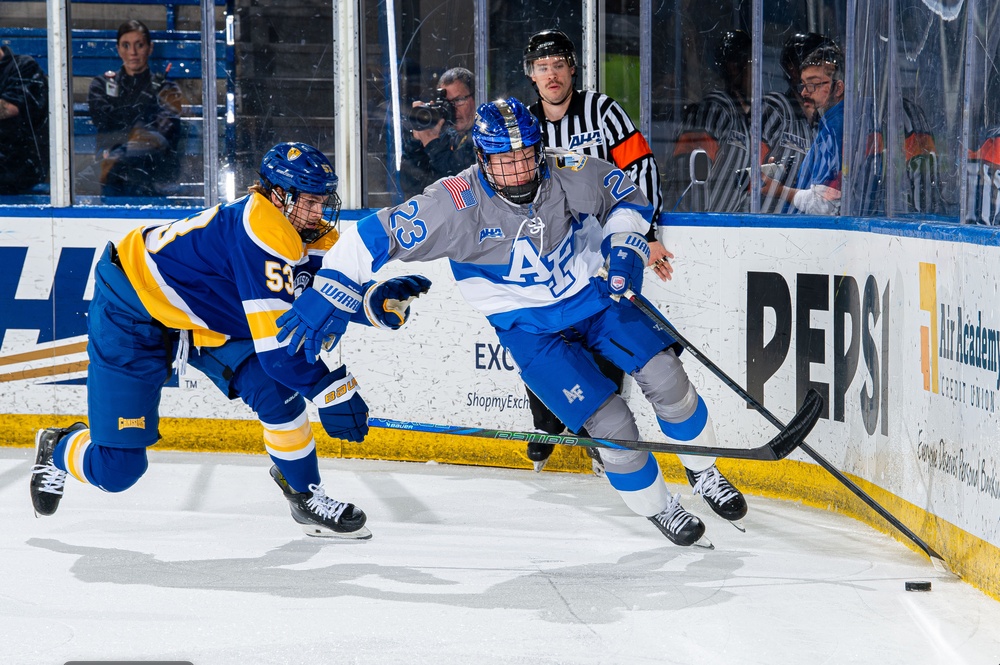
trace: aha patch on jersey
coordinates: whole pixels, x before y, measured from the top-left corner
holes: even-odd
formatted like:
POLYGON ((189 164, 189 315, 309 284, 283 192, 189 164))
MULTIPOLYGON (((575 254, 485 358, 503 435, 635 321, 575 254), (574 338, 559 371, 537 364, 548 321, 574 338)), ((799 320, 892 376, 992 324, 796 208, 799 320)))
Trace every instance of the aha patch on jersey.
POLYGON ((588 158, 587 156, 575 154, 564 154, 557 156, 556 164, 559 169, 568 168, 573 171, 579 171, 585 164, 588 158))
POLYGON ((479 236, 479 241, 480 245, 485 239, 503 239, 505 236, 502 228, 497 227, 493 228, 486 228, 481 230, 479 236))

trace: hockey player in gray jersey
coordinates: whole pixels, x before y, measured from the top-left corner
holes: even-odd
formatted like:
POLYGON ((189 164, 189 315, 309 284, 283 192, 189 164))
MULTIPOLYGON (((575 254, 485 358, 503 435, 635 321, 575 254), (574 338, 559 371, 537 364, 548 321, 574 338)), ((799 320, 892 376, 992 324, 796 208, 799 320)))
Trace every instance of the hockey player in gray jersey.
MULTIPOLYGON (((677 355, 679 346, 654 328, 652 321, 625 299, 614 300, 628 289, 639 291, 649 252, 645 237, 653 213, 652 206, 622 170, 603 160, 556 150, 544 150, 538 121, 520 101, 512 98, 481 105, 473 129, 478 163, 453 177, 444 179, 399 206, 384 209, 348 229, 327 255, 311 289, 306 290, 279 322, 281 340, 290 337, 289 353, 303 346, 308 359, 315 359, 324 341, 342 335, 352 313, 366 304, 359 287, 390 260, 419 261, 448 258, 462 296, 485 315, 520 368, 522 379, 572 431, 585 427, 592 437, 637 440, 638 432, 633 413, 594 362, 595 351, 632 375, 653 407, 662 431, 671 440, 714 446, 714 431, 705 403, 690 382, 677 355), (608 280, 592 277, 607 263, 608 280)), ((664 535, 678 545, 704 544, 704 523, 684 509, 664 484, 656 459, 648 452, 623 449, 605 449, 606 477, 633 511, 652 520, 664 535)), ((720 474, 711 457, 681 456, 690 481, 717 514, 733 521, 746 514, 744 497, 720 474)))

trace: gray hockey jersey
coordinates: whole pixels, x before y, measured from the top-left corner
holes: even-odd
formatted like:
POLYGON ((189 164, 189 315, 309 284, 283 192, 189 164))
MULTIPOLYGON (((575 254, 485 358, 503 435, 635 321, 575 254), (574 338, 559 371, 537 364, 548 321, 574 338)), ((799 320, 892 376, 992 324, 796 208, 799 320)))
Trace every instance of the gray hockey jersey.
POLYGON ((603 264, 601 245, 603 238, 615 232, 646 233, 654 213, 651 204, 623 171, 606 161, 561 150, 548 149, 539 192, 531 204, 515 205, 495 193, 476 164, 454 176, 437 181, 421 194, 360 220, 355 228, 347 230, 324 258, 323 267, 340 272, 361 285, 390 260, 424 261, 448 257, 456 282, 465 299, 502 331, 518 326, 531 332, 557 332, 607 307, 590 279, 603 264))

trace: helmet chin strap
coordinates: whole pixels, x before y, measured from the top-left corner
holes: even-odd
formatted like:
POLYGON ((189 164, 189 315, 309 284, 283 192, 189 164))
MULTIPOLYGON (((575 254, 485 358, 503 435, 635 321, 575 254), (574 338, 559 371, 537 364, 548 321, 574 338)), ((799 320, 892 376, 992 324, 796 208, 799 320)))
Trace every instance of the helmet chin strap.
POLYGON ((285 191, 283 203, 283 212, 285 216, 290 218, 290 216, 295 204, 294 198, 291 192, 285 191))
POLYGON ((520 205, 526 204, 533 201, 538 190, 540 182, 536 175, 536 178, 527 183, 516 185, 505 186, 499 190, 499 193, 513 203, 520 205))

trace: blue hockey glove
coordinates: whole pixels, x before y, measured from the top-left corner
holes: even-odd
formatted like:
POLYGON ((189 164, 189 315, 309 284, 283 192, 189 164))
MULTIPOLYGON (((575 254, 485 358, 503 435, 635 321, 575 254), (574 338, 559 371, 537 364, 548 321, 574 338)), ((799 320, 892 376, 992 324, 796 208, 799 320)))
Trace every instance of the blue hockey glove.
POLYGON ((603 240, 602 245, 602 252, 608 261, 607 276, 608 290, 611 296, 621 296, 629 289, 638 294, 642 289, 643 272, 649 260, 650 250, 645 238, 641 234, 633 232, 614 233, 603 240))
POLYGON ((354 442, 362 442, 369 431, 368 422, 368 407, 358 391, 357 381, 347 370, 345 366, 341 366, 329 374, 317 384, 309 398, 318 407, 321 424, 329 436, 354 442))
POLYGON ((422 275, 409 275, 389 279, 383 282, 373 284, 366 292, 364 298, 364 309, 366 317, 375 328, 399 329, 406 321, 410 313, 410 301, 422 294, 427 293, 431 285, 431 281, 422 275))
POLYGON ((335 346, 346 329, 350 317, 361 308, 361 288, 337 270, 321 269, 316 274, 311 288, 305 290, 294 302, 291 309, 276 320, 280 329, 276 337, 279 343, 291 337, 287 351, 291 356, 304 346, 306 357, 310 363, 314 363, 323 349, 335 346))

